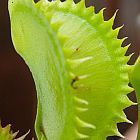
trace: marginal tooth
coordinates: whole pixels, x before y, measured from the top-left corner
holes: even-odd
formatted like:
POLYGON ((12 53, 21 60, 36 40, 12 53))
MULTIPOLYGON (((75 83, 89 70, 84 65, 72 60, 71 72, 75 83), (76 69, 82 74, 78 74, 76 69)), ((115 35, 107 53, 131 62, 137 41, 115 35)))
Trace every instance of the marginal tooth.
MULTIPOLYGON (((118 61, 118 62, 122 63, 120 62, 128 63, 130 59, 134 54, 133 52, 132 54, 131 54, 128 56, 124 56, 119 58, 118 61)), ((126 70, 127 72, 129 69, 129 65, 127 65, 126 70)))
POLYGON ((131 45, 131 43, 126 46, 121 48, 123 55, 125 55, 131 45))
POLYGON ((78 59, 67 59, 67 61, 70 65, 72 68, 76 68, 78 66, 82 63, 89 60, 93 59, 93 57, 91 56, 87 57, 78 59))
POLYGON ((118 34, 120 30, 124 27, 124 24, 114 29, 113 31, 116 31, 117 33, 118 34))
POLYGON ((77 107, 75 108, 77 112, 84 112, 88 111, 88 108, 77 107))
POLYGON ((75 129, 76 137, 79 139, 84 139, 89 138, 89 136, 84 134, 82 134, 76 130, 75 129))
POLYGON ((131 43, 129 43, 129 44, 123 47, 124 48, 126 49, 126 52, 131 45, 131 43))
POLYGON ((88 128, 94 129, 97 128, 93 125, 86 122, 82 120, 78 117, 76 117, 76 121, 78 126, 88 128))
POLYGON ((127 37, 123 37, 125 38, 120 39, 121 44, 122 43, 127 39, 129 38, 127 37))
POLYGON ((106 8, 102 8, 99 12, 98 15, 100 18, 100 20, 104 21, 104 10, 106 10, 106 8))
POLYGON ((120 29, 119 27, 115 29, 112 31, 113 36, 116 36, 117 37, 119 33, 119 32, 122 27, 120 29))
POLYGON ((128 61, 126 62, 128 62, 135 53, 132 53, 128 56, 126 56, 128 61))
POLYGON ((109 126, 109 131, 107 132, 108 134, 108 136, 117 136, 122 138, 126 138, 118 131, 117 125, 112 125, 114 126, 109 126), (110 129, 111 128, 113 129, 110 129))
POLYGON ((77 9, 84 10, 82 9, 86 7, 85 2, 85 0, 81 0, 75 5, 77 5, 77 9))
POLYGON ((128 62, 134 54, 133 52, 132 54, 131 54, 127 56, 125 56, 118 58, 118 62, 124 62, 125 64, 128 63, 128 62))
POLYGON ((12 136, 14 139, 16 137, 19 132, 18 130, 17 132, 13 133, 12 136))
MULTIPOLYGON (((120 31, 124 26, 123 24, 122 26, 118 27, 110 32, 108 32, 108 37, 112 38, 113 37, 117 38, 120 31)), ((112 26, 113 22, 110 26, 109 22, 108 24, 110 27, 111 30, 112 28, 112 26)))
POLYGON ((125 138, 118 130, 117 128, 114 132, 116 136, 121 137, 119 138, 125 139, 125 138))
POLYGON ((120 122, 124 122, 128 123, 133 124, 133 122, 127 119, 127 117, 123 111, 121 113, 117 113, 116 115, 119 121, 120 124, 120 122))
POLYGON ((133 105, 137 105, 138 104, 133 102, 125 95, 121 95, 120 100, 121 105, 123 109, 124 109, 133 105))
POLYGON ((27 133, 20 137, 14 140, 24 140, 26 136, 30 133, 30 129, 27 133))
MULTIPOLYGON (((119 45, 121 48, 123 41, 124 43, 124 39, 125 40, 129 37, 126 37, 122 39, 119 39, 115 40, 117 39, 112 39, 112 43, 114 47, 118 48, 119 45)), ((123 51, 123 46, 122 49, 123 51)), ((125 49, 124 48, 124 50, 125 50, 125 49)))
POLYGON ((138 103, 132 102, 132 105, 138 105, 138 103))
POLYGON ((89 105, 87 104, 89 104, 86 100, 80 99, 80 98, 75 96, 74 99, 75 101, 81 104, 89 105))
POLYGON ((102 23, 104 20, 103 11, 106 9, 104 8, 100 10, 99 13, 95 14, 91 17, 91 21, 94 26, 99 26, 99 25, 103 27, 102 24, 102 23))
POLYGON ((123 121, 124 119, 124 122, 128 123, 133 125, 133 122, 126 118, 122 118, 123 121))
POLYGON ((84 11, 85 15, 91 16, 89 15, 93 16, 91 15, 96 14, 94 13, 95 9, 93 6, 91 6, 87 7, 84 11))
POLYGON ((120 57, 119 56, 118 61, 121 65, 122 63, 122 62, 126 64, 128 62, 129 58, 130 57, 124 56, 120 57))
POLYGON ((9 132, 11 128, 11 124, 8 124, 4 129, 8 131, 9 132))
POLYGON ((111 27, 113 26, 114 22, 115 19, 118 12, 118 10, 116 10, 114 14, 108 21, 109 22, 111 27))
POLYGON ((121 88, 122 91, 128 94, 129 92, 130 94, 133 90, 134 92, 134 88, 131 87, 127 85, 124 86, 124 84, 121 88))

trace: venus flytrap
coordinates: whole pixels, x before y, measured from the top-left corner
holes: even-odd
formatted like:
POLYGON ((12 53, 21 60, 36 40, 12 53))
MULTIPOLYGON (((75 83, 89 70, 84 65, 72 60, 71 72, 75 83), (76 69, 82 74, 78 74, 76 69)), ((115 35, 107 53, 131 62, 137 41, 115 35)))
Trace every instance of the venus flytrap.
POLYGON ((64 2, 56 1, 50 2, 46 0, 41 0, 37 3, 35 3, 31 0, 9 0, 9 10, 11 22, 11 30, 13 43, 17 52, 21 55, 29 67, 32 73, 36 86, 38 102, 37 113, 35 128, 38 140, 74 140, 78 139, 93 140, 104 140, 109 136, 118 136, 123 137, 119 132, 117 128, 117 123, 126 122, 133 123, 126 118, 123 110, 132 105, 136 105, 126 96, 134 89, 128 86, 129 81, 128 72, 131 70, 127 63, 130 57, 125 55, 128 48, 127 46, 123 48, 121 46, 124 39, 119 39, 117 38, 120 28, 113 30, 112 28, 115 16, 113 16, 109 21, 104 21, 103 8, 99 13, 95 14, 94 7, 85 8, 85 2, 81 1, 76 4, 71 0, 64 2))

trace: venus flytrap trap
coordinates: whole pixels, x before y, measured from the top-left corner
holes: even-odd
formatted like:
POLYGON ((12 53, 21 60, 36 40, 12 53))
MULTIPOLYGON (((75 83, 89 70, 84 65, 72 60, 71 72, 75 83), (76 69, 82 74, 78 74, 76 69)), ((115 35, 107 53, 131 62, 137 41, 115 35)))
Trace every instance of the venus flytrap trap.
POLYGON ((103 14, 104 10, 103 8, 99 13, 95 14, 94 7, 85 8, 85 2, 81 1, 76 4, 71 0, 68 0, 64 2, 58 1, 50 2, 46 0, 41 0, 37 3, 31 0, 9 0, 9 10, 11 22, 11 30, 13 43, 17 52, 21 55, 29 67, 32 73, 36 86, 38 102, 36 121, 35 128, 38 140, 73 140, 77 139, 92 140, 104 140, 109 136, 119 136, 123 138, 117 128, 117 123, 126 122, 133 123, 126 118, 126 116, 122 110, 132 105, 136 105, 126 96, 134 89, 128 86, 129 80, 128 74, 131 68, 127 63, 131 56, 125 56, 128 46, 122 48, 121 46, 124 39, 119 39, 117 38, 120 28, 113 30, 112 28, 114 21, 115 15, 109 20, 105 22, 103 14))
POLYGON ((13 133, 11 129, 11 125, 10 124, 4 127, 1 126, 1 122, 0 124, 0 140, 24 140, 25 138, 29 133, 29 131, 24 135, 16 139, 15 138, 19 132, 19 131, 13 133))

